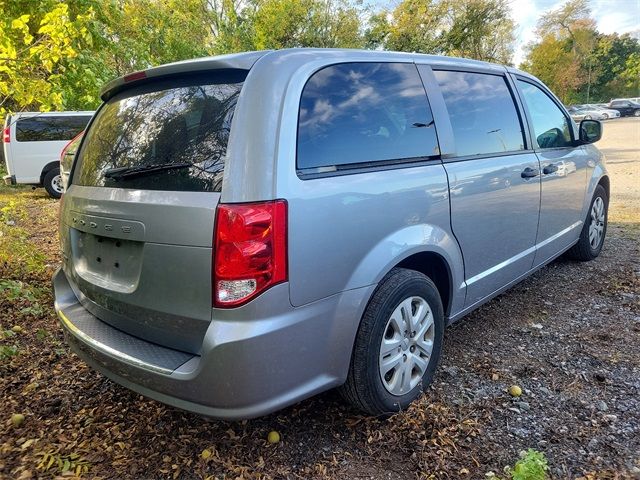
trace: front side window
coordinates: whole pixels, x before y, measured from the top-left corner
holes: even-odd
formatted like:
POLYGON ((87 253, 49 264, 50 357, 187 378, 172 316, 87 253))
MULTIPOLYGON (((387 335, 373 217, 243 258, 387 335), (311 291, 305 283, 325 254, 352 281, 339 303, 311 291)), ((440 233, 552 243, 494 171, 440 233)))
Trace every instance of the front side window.
POLYGON ((518 80, 519 88, 523 95, 523 98, 531 117, 534 132, 539 148, 555 148, 572 146, 571 126, 568 119, 555 102, 539 87, 531 83, 522 80, 518 80))
POLYGON ((77 155, 77 166, 74 171, 72 183, 87 186, 176 191, 220 191, 233 113, 246 75, 245 71, 210 73, 201 77, 195 75, 181 80, 166 80, 127 90, 110 99, 98 112, 77 155))
POLYGON ((18 120, 16 124, 16 141, 21 142, 48 141, 66 141, 70 140, 84 130, 91 117, 86 115, 80 115, 76 116, 37 116, 18 120))
POLYGON ((511 94, 504 77, 498 75, 453 71, 433 71, 441 89, 449 115, 454 136, 457 156, 480 155, 524 150, 524 138, 521 123, 511 94))
POLYGON ((422 83, 415 65, 403 63, 347 63, 327 67, 314 74, 305 85, 301 98, 298 124, 297 169, 309 169, 338 166, 354 166, 376 162, 434 157, 440 154, 432 115, 422 83))

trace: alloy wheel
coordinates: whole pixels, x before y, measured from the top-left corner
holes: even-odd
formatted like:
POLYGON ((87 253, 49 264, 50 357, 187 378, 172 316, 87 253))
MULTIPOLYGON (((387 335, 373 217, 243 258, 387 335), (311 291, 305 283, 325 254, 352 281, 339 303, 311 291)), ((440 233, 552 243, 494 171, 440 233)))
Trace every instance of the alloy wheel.
POLYGON ((430 306, 423 297, 413 296, 402 301, 394 310, 386 325, 380 348, 379 361, 379 370, 383 385, 388 392, 397 396, 405 395, 418 385, 427 370, 433 349, 435 337, 434 317, 430 306))
POLYGON ((591 220, 589 228, 589 242, 593 250, 596 250, 599 246, 602 240, 604 234, 605 218, 605 206, 602 197, 597 197, 594 202, 591 209, 591 220))

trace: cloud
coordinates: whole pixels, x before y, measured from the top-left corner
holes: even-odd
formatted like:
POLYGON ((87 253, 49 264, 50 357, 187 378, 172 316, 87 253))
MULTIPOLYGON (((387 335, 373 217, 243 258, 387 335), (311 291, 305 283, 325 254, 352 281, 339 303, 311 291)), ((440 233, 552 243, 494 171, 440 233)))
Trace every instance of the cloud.
POLYGON ((606 34, 616 33, 620 34, 640 30, 640 2, 637 0, 591 0, 592 16, 596 19, 599 31, 606 34))

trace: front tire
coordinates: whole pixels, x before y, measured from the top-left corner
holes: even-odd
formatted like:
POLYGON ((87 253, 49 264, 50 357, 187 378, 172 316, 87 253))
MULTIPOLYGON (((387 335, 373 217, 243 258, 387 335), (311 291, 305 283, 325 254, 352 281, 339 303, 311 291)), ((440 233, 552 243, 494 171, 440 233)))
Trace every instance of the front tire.
POLYGON ((589 261, 595 259, 601 252, 604 242, 606 234, 608 218, 608 197, 604 188, 602 185, 598 185, 595 190, 578 243, 567 252, 569 257, 579 261, 589 261))
POLYGON ((640 117, 640 109, 636 110, 635 110, 633 114, 636 117, 640 117))
POLYGON ((444 329, 444 316, 442 303, 436 286, 428 277, 416 271, 397 268, 384 277, 376 289, 365 311, 357 334, 346 384, 339 388, 342 396, 357 408, 373 415, 387 415, 407 408, 426 388, 431 382, 441 354, 444 329))
POLYGON ((63 192, 63 188, 62 179, 59 168, 53 168, 46 173, 43 181, 43 185, 48 194, 53 198, 57 199, 61 198, 63 192))

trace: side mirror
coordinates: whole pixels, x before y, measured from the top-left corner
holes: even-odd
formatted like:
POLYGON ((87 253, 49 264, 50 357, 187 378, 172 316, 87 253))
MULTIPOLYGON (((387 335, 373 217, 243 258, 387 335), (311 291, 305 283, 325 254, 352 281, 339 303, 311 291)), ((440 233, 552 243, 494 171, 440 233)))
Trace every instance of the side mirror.
POLYGON ((600 121, 594 120, 589 120, 585 119, 580 122, 579 130, 580 142, 583 144, 588 144, 596 142, 601 139, 602 133, 602 126, 600 121))

